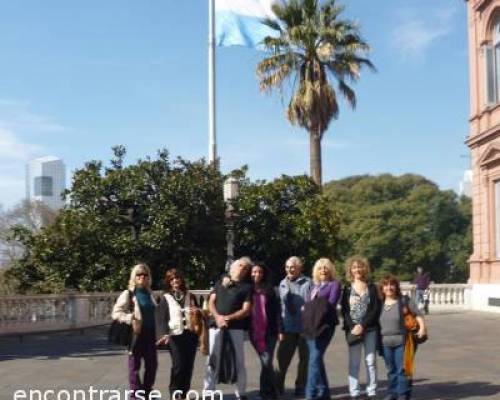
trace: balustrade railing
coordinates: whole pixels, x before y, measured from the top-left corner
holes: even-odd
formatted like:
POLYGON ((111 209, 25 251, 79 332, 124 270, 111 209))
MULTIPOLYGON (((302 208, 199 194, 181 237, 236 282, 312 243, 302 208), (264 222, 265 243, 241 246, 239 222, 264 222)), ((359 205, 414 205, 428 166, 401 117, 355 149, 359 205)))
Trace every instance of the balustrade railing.
MULTIPOLYGON (((437 309, 441 310, 446 309, 467 309, 471 307, 471 302, 470 295, 472 286, 465 284, 431 284, 429 288, 430 289, 429 304, 429 309, 437 309)), ((416 299, 416 287, 412 284, 402 284, 401 289, 404 294, 409 295, 412 299, 416 299)))
MULTIPOLYGON (((56 331, 75 329, 81 329, 109 324, 112 308, 120 293, 100 293, 78 294, 70 293, 55 295, 34 295, 26 296, 22 295, 6 296, 0 296, 0 335, 26 334, 30 333, 56 331)), ((192 291, 199 300, 206 297, 208 290, 196 290, 192 291)), ((159 296, 160 292, 154 294, 159 296)))
MULTIPOLYGON (((73 293, 56 295, 29 295, 0 296, 0 335, 24 334, 75 329, 81 329, 108 324, 110 320, 111 310, 119 293, 91 293, 87 294, 73 293)), ((430 289, 429 307, 431 311, 448 309, 462 310, 470 308, 470 286, 465 284, 431 284, 430 289)), ((415 286, 411 284, 401 284, 402 292, 415 299, 415 286)), ((206 298, 209 290, 194 290, 193 293, 201 300, 206 298)), ((160 292, 154 293, 159 296, 160 292)))

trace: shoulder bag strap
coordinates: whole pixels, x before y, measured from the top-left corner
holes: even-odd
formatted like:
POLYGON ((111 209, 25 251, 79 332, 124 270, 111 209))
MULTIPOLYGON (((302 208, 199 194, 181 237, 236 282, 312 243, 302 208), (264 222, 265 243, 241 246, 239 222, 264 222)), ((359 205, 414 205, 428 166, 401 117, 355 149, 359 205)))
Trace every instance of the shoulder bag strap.
POLYGON ((135 298, 134 292, 129 289, 128 288, 129 300, 129 308, 130 312, 134 312, 134 306, 133 302, 134 296, 135 298))

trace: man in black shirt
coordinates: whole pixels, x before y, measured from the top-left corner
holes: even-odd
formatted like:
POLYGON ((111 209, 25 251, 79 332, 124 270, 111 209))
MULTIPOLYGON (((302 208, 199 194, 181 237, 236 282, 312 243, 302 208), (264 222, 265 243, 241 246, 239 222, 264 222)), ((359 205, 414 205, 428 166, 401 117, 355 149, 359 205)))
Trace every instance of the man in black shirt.
POLYGON ((212 316, 210 321, 209 338, 209 354, 207 361, 204 382, 204 390, 213 392, 217 381, 221 357, 222 339, 224 331, 228 332, 234 347, 237 376, 235 392, 237 399, 244 399, 246 390, 246 374, 243 343, 244 337, 244 332, 247 328, 247 318, 250 314, 251 308, 251 285, 243 281, 252 266, 251 259, 244 257, 235 261, 231 264, 229 276, 224 276, 216 284, 209 298, 209 310, 212 316))

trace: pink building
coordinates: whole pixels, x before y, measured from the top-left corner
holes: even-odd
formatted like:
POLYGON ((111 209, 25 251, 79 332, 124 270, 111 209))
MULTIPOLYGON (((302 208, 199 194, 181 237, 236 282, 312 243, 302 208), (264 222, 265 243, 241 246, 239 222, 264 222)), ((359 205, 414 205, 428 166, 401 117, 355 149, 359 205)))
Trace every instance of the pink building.
POLYGON ((473 284, 472 297, 473 307, 483 309, 500 309, 500 0, 468 0, 469 57, 470 61, 470 134, 466 143, 470 147, 473 176, 473 253, 470 258, 470 283, 473 284))

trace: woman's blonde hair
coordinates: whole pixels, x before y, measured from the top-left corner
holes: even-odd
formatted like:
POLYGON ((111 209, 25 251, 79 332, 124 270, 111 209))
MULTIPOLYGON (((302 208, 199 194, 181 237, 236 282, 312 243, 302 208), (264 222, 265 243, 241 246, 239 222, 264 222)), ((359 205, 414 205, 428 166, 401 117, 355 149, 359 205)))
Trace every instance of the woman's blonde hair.
POLYGON ((325 266, 329 269, 330 273, 330 277, 332 281, 334 279, 336 274, 335 267, 332 261, 328 258, 319 258, 315 263, 312 272, 312 276, 313 280, 316 284, 320 282, 319 275, 319 270, 320 268, 325 266))
POLYGON ((369 277, 371 273, 371 269, 368 261, 366 258, 359 255, 355 255, 353 256, 348 258, 346 262, 346 277, 347 281, 352 282, 354 279, 354 277, 351 270, 354 265, 355 264, 359 264, 357 265, 362 266, 364 271, 362 279, 366 281, 369 277))
POLYGON ((147 286, 148 290, 150 288, 152 284, 152 280, 151 271, 149 267, 144 263, 140 263, 132 267, 132 268, 128 285, 128 289, 132 291, 134 291, 136 286, 135 280, 136 276, 140 273, 144 273, 148 274, 149 278, 147 286))

